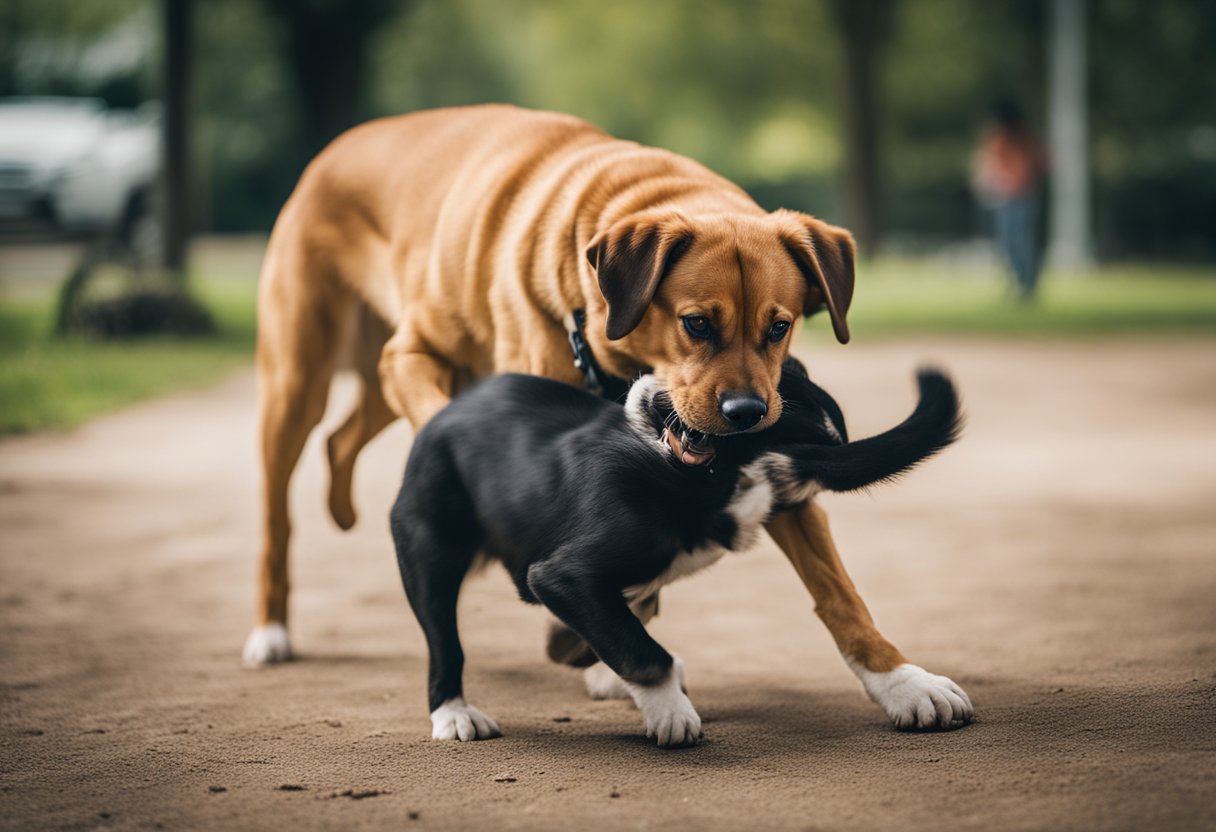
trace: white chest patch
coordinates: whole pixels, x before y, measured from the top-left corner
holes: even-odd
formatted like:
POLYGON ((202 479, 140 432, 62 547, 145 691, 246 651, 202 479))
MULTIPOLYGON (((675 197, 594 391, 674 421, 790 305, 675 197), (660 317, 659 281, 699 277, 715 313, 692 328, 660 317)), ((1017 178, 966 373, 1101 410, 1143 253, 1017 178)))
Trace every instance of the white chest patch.
POLYGON ((624 593, 626 599, 631 600, 650 597, 665 585, 680 578, 690 575, 715 563, 729 551, 720 545, 711 545, 678 554, 665 571, 648 583, 628 587, 624 593))
POLYGON ((629 600, 651 596, 663 586, 712 565, 729 552, 743 552, 753 547, 759 539, 761 528, 771 515, 775 501, 775 489, 771 478, 775 468, 775 460, 785 461, 783 457, 769 453, 742 469, 733 495, 725 510, 735 523, 736 531, 729 547, 714 543, 678 554, 666 570, 650 582, 627 588, 624 595, 629 600))
POLYGON ((770 517, 774 503, 774 488, 770 478, 766 458, 763 457, 742 469, 735 492, 726 510, 736 523, 737 531, 731 547, 731 551, 744 551, 754 546, 758 539, 761 526, 770 517))

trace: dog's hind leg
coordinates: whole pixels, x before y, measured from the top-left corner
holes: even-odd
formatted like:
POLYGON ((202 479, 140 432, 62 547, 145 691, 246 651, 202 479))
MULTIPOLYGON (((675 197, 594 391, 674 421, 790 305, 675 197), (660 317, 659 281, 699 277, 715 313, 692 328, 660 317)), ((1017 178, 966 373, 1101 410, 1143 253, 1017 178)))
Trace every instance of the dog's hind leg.
POLYGON ((384 400, 377 368, 381 352, 390 335, 389 325, 365 304, 360 303, 356 323, 353 363, 359 378, 359 399, 346 421, 328 437, 327 450, 330 472, 329 507, 334 521, 344 530, 352 527, 357 519, 351 495, 354 466, 358 454, 367 443, 398 417, 384 400))
MULTIPOLYGON (((547 656, 555 663, 577 668, 588 668, 600 661, 585 640, 564 623, 555 619, 550 621, 546 647, 547 656)), ((596 697, 592 698, 613 698, 611 697, 596 697)))
POLYGON ((323 416, 337 348, 350 298, 335 282, 318 280, 318 274, 297 256, 272 249, 267 258, 260 289, 257 355, 262 478, 263 539, 260 559, 256 625, 244 645, 243 660, 247 666, 256 667, 292 658, 287 629, 288 597, 288 547, 290 531, 288 484, 309 434, 323 416))
POLYGON ((446 512, 447 516, 459 518, 446 529, 434 528, 426 518, 434 512, 410 510, 417 500, 434 499, 450 500, 458 487, 448 483, 411 481, 412 472, 407 472, 406 483, 390 515, 390 521, 402 582, 410 604, 424 632, 429 649, 428 694, 433 739, 465 741, 491 739, 502 735, 495 721, 464 700, 462 681, 464 657, 457 626, 457 601, 462 582, 472 564, 478 542, 468 528, 469 513, 463 510, 446 512))

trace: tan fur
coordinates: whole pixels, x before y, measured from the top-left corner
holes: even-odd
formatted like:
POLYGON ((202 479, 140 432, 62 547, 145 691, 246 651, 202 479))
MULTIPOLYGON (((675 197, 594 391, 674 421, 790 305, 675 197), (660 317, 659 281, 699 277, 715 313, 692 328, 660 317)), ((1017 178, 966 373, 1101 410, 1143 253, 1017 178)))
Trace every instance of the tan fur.
POLYGON ((816 605, 816 612, 832 635, 841 653, 872 672, 889 672, 907 661, 900 651, 880 634, 847 573, 831 538, 826 513, 812 501, 801 511, 776 515, 767 525, 769 533, 790 559, 804 584, 810 591, 816 605))
MULTIPOLYGON (((793 321, 826 305, 839 340, 848 340, 846 315, 852 292, 854 248, 849 233, 793 211, 764 212, 741 189, 686 157, 618 140, 570 116, 490 106, 430 111, 372 122, 347 132, 313 160, 281 214, 270 240, 260 286, 258 352, 264 479, 264 524, 259 623, 287 622, 288 482, 305 440, 321 417, 338 353, 351 348, 362 391, 354 413, 329 439, 331 514, 344 529, 356 522, 349 485, 359 449, 399 414, 419 428, 468 381, 494 372, 522 371, 581 385, 581 374, 572 366, 565 321, 574 308, 586 309, 589 346, 606 371, 622 377, 651 370, 671 387, 674 405, 686 424, 711 434, 730 431, 717 408, 721 394, 755 392, 769 404, 761 430, 781 415, 775 387, 790 338, 774 346, 764 337, 775 320, 793 321), (680 320, 691 313, 708 316, 719 334, 713 344, 689 337, 680 320)), ((873 670, 885 670, 891 659, 834 552, 822 513, 810 506, 796 521, 774 521, 772 531, 799 571, 843 651, 873 670)))

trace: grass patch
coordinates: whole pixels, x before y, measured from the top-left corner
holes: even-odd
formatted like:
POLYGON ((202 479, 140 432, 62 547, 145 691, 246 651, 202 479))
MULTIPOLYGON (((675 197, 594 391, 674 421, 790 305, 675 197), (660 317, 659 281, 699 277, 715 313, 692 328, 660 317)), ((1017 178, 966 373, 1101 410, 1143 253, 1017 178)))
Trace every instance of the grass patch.
POLYGON ((197 280, 193 288, 215 317, 219 333, 213 337, 185 339, 163 338, 100 342, 75 338, 54 338, 54 298, 0 300, 0 435, 52 428, 69 428, 103 412, 164 392, 200 386, 218 380, 235 367, 248 362, 252 356, 255 328, 255 283, 250 279, 197 280))
MULTIPOLYGON (((1140 333, 1216 333, 1216 270, 1122 265, 1083 275, 1046 274, 1040 299, 1027 307, 1009 298, 1003 274, 973 266, 953 268, 931 260, 881 259, 861 265, 850 321, 855 343, 912 335, 952 335, 1007 337, 1072 337, 1140 333)), ((194 281, 194 289, 211 311, 220 330, 215 337, 192 339, 157 338, 123 342, 97 342, 52 337, 53 298, 0 298, 0 435, 74 426, 100 413, 158 394, 212 383, 251 359, 255 335, 255 269, 219 269, 194 281)), ((806 328, 811 340, 831 341, 830 323, 820 314, 806 328)))
MULTIPOLYGON (((1005 275, 986 268, 954 268, 935 261, 880 259, 861 265, 849 321, 853 339, 860 341, 917 334, 1070 337, 1110 334, 1184 332, 1216 334, 1216 268, 1187 268, 1163 266, 1117 266, 1080 274, 1048 272, 1041 283, 1039 298, 1025 305, 1012 298, 1005 275)), ((831 339, 830 326, 822 314, 807 326, 815 339, 831 339)))

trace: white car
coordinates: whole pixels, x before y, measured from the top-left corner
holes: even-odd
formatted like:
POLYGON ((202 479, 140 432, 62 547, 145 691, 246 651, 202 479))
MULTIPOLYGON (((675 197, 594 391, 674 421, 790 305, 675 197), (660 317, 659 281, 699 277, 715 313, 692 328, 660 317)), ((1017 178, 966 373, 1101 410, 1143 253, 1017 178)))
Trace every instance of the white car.
POLYGON ((150 243, 136 238, 157 232, 151 197, 161 164, 159 108, 152 104, 134 111, 107 110, 103 102, 95 98, 0 98, 0 227, 20 227, 49 222, 53 228, 76 236, 108 231, 117 233, 129 244, 150 243))

